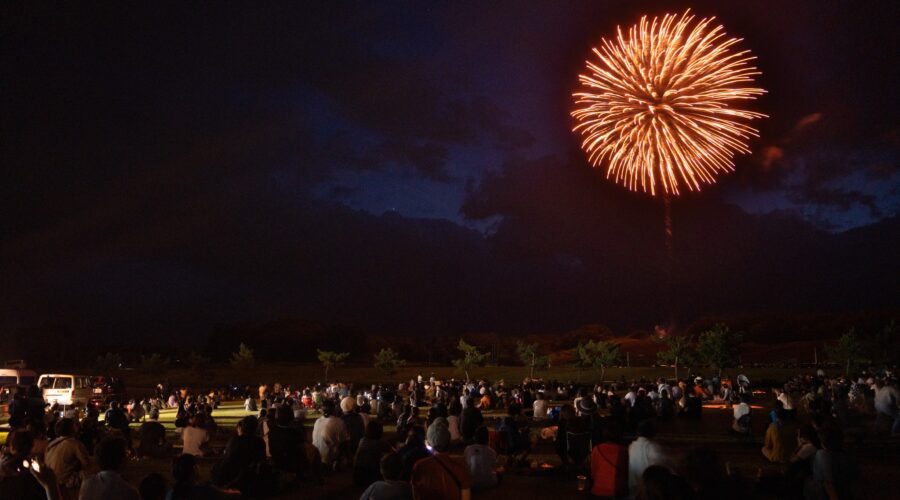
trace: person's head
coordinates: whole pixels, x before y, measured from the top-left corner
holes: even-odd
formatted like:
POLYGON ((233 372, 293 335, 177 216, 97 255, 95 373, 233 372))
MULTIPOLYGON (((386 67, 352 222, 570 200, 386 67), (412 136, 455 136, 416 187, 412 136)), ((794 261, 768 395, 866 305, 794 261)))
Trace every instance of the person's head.
POLYGON ((249 415, 241 419, 237 427, 238 434, 244 436, 254 435, 258 426, 258 422, 257 418, 251 415, 249 415))
POLYGON ((692 498, 693 494, 684 479, 674 475, 668 468, 658 465, 652 465, 643 471, 637 498, 643 500, 678 500, 692 498))
POLYGON ((118 400, 114 400, 109 403, 109 408, 112 409, 118 409, 119 407, 119 402, 118 400))
POLYGON ((75 420, 71 418, 62 418, 56 423, 55 430, 56 434, 61 437, 69 437, 74 436, 76 429, 75 420))
POLYGON ((126 458, 126 445, 124 440, 120 438, 107 437, 98 444, 95 451, 97 462, 101 470, 106 471, 117 471, 124 465, 126 458))
POLYGON ((704 447, 697 447, 689 450, 684 458, 684 477, 695 490, 701 490, 706 488, 715 489, 725 477, 725 470, 717 454, 711 449, 704 447))
POLYGON ((425 441, 425 430, 423 426, 416 425, 409 428, 408 434, 405 442, 407 446, 418 447, 424 447, 425 441))
POLYGON ((372 419, 367 424, 365 431, 365 437, 369 439, 376 440, 380 440, 383 435, 383 426, 378 420, 372 419))
POLYGON ((476 429, 474 436, 475 443, 483 445, 487 445, 489 440, 489 432, 486 426, 481 426, 476 429))
POLYGON ((342 412, 346 414, 354 412, 357 409, 356 398, 350 396, 346 396, 341 400, 340 407, 342 412))
POLYGON ((560 409, 559 416, 560 420, 570 420, 575 418, 576 416, 575 408, 569 404, 565 404, 560 409))
POLYGON ((802 426, 798 429, 798 441, 802 444, 808 443, 818 447, 819 443, 818 436, 816 431, 811 425, 807 424, 802 426))
POLYGON ((384 480, 393 481, 399 480, 402 474, 403 464, 402 458, 399 453, 392 452, 383 456, 380 461, 380 471, 384 480))
POLYGON ((141 480, 139 487, 140 496, 142 500, 162 500, 166 497, 167 484, 166 480, 161 473, 150 473, 141 480))
POLYGON ((822 448, 831 451, 842 451, 843 445, 843 435, 839 430, 827 427, 824 427, 818 430, 818 438, 822 448))
POLYGON ((8 434, 6 441, 7 453, 15 457, 27 457, 31 454, 34 444, 34 439, 32 434, 26 430, 20 430, 8 434))
POLYGON ((429 427, 427 433, 427 440, 435 451, 442 452, 448 450, 450 443, 450 435, 447 421, 442 417, 438 417, 429 427))
POLYGON ((334 415, 335 411, 335 403, 332 399, 328 399, 323 401, 322 408, 322 412, 324 417, 330 417, 334 415))
POLYGON ((277 407, 276 414, 276 421, 277 425, 282 426, 290 426, 294 419, 293 411, 291 407, 284 405, 277 407))
POLYGON ((543 400, 545 396, 544 395, 543 391, 539 391, 536 396, 536 399, 539 400, 543 400))
POLYGON ((196 458, 190 454, 182 454, 174 459, 172 465, 172 475, 175 482, 175 487, 173 490, 173 498, 187 498, 190 493, 189 487, 193 485, 197 479, 198 475, 196 458))
POLYGON ((653 424, 652 420, 647 419, 640 422, 637 427, 637 434, 639 437, 643 437, 647 439, 653 439, 655 436, 655 427, 653 424))

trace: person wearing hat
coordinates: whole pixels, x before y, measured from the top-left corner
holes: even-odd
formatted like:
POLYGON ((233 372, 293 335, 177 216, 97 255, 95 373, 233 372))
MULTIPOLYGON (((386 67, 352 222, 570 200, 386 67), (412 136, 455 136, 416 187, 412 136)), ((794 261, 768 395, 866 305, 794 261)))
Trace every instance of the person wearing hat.
POLYGON ((467 466, 447 453, 450 443, 450 436, 447 420, 439 416, 429 427, 426 434, 427 443, 432 447, 433 453, 430 457, 419 460, 414 465, 411 477, 414 499, 442 500, 467 500, 471 498, 472 478, 467 466))

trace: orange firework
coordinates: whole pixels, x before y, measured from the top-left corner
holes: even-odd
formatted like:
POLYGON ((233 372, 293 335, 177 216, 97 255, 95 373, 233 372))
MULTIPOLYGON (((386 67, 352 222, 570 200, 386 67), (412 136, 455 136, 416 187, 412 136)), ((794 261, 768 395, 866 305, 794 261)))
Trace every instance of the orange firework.
POLYGON ((748 140, 758 132, 746 122, 766 115, 734 107, 742 101, 752 100, 766 91, 750 86, 759 72, 750 63, 754 58, 748 50, 732 51, 739 39, 727 38, 721 25, 711 29, 712 17, 695 22, 689 11, 680 16, 669 15, 649 21, 645 16, 624 35, 620 27, 614 41, 601 39, 601 47, 592 49, 598 59, 586 62, 589 73, 578 76, 583 90, 574 94, 577 108, 572 113, 578 124, 573 128, 583 136, 582 146, 594 166, 607 162, 607 177, 633 190, 640 189, 655 196, 658 183, 666 194, 678 194, 682 183, 692 190, 699 190, 702 183, 714 183, 717 173, 734 170, 734 153, 749 153, 748 140))

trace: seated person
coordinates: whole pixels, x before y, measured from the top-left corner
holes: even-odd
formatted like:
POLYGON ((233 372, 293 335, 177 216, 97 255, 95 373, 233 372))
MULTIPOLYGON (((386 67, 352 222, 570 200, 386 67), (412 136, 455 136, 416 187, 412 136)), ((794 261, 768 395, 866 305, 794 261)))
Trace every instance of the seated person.
POLYGON ((207 444, 210 439, 209 433, 203 424, 203 413, 198 413, 189 418, 187 427, 183 428, 181 435, 183 442, 183 446, 182 453, 201 457, 205 454, 207 444))
POLYGON ((427 440, 433 448, 434 452, 430 457, 421 459, 415 463, 410 480, 412 486, 414 498, 434 500, 455 500, 471 498, 472 479, 467 466, 447 453, 450 443, 450 436, 445 418, 437 418, 427 430, 427 440))
POLYGON ((158 422, 158 411, 155 415, 151 415, 149 419, 142 423, 138 431, 140 441, 136 453, 140 457, 162 458, 168 456, 171 450, 171 444, 167 442, 166 435, 166 431, 163 425, 158 422))
POLYGON ((620 432, 618 426, 610 425, 601 433, 601 442, 592 448, 591 461, 591 470, 592 484, 591 493, 596 496, 621 498, 628 496, 628 475, 629 469, 628 448, 620 443, 620 432))
POLYGON ((265 442, 256 434, 257 420, 255 416, 245 416, 236 427, 236 434, 228 440, 224 453, 223 460, 216 465, 212 472, 212 483, 219 487, 230 489, 237 489, 248 497, 257 491, 257 475, 258 465, 265 461, 265 442))
POLYGON ((380 472, 383 479, 373 482, 364 492, 359 500, 412 500, 412 489, 409 481, 402 481, 400 477, 403 465, 402 459, 398 453, 390 453, 383 456, 380 461, 380 472))
POLYGON ((489 436, 488 428, 482 426, 477 429, 475 433, 475 443, 466 447, 464 453, 464 459, 472 477, 473 485, 473 490, 477 491, 492 488, 498 484, 497 465, 497 453, 487 445, 489 436))
POLYGON ((741 400, 740 404, 736 405, 733 410, 733 414, 734 418, 731 430, 736 433, 743 434, 748 434, 751 429, 751 409, 748 403, 748 399, 746 395, 741 395, 741 400))

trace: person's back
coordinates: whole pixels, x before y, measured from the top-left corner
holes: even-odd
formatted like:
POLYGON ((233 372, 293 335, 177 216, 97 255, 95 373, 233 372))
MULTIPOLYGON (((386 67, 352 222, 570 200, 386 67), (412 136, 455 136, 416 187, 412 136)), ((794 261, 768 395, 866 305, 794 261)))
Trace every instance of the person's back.
POLYGON ((383 435, 383 428, 381 423, 376 420, 373 420, 368 423, 366 430, 366 435, 361 439, 354 458, 353 479, 355 485, 362 486, 366 486, 379 479, 379 469, 382 456, 389 448, 387 444, 381 439, 383 435))
POLYGON ((611 440, 600 443, 593 448, 591 456, 591 474, 593 482, 591 493, 596 496, 611 497, 625 497, 628 493, 628 483, 629 463, 628 448, 611 440))
POLYGON ((428 429, 427 439, 434 449, 434 454, 415 463, 410 480, 412 486, 414 500, 456 500, 469 498, 471 494, 472 478, 466 465, 445 452, 451 442, 444 418, 438 418, 428 429))
POLYGON ((142 457, 162 458, 168 455, 170 448, 166 439, 166 432, 164 426, 154 419, 150 419, 142 423, 138 431, 140 440, 137 450, 138 455, 142 457))
POLYGON ((537 398, 533 404, 533 416, 534 420, 543 420, 547 418, 547 414, 549 406, 549 402, 545 399, 542 391, 540 394, 539 392, 537 398))
POLYGON ((461 434, 464 441, 471 441, 477 428, 481 426, 484 420, 482 413, 475 405, 474 401, 470 399, 462 413, 461 420, 461 434))
POLYGON ((73 419, 65 418, 57 422, 56 429, 58 437, 49 443, 46 453, 46 465, 52 469, 57 477, 57 481, 61 489, 71 496, 75 494, 81 486, 82 476, 91 465, 92 461, 84 445, 75 438, 75 424, 73 419))
POLYGON ((204 455, 203 446, 210 440, 208 431, 197 423, 193 418, 191 424, 184 428, 182 432, 183 445, 182 452, 188 454, 200 457, 204 455))
POLYGON ((409 482, 400 480, 402 465, 402 459, 398 453, 389 453, 380 459, 379 464, 380 473, 383 479, 372 482, 360 497, 360 500, 412 500, 412 489, 409 482))
POLYGON ((852 498, 851 485, 858 475, 857 467, 847 454, 843 452, 843 438, 839 430, 824 428, 819 431, 819 438, 821 447, 812 458, 812 476, 807 480, 804 490, 804 494, 807 499, 813 499, 852 498))
POLYGON ((328 400, 323 403, 323 415, 317 419, 314 425, 312 436, 313 445, 317 447, 322 458, 323 463, 331 465, 336 465, 340 458, 341 448, 349 439, 349 434, 344 423, 341 418, 334 415, 335 407, 333 400, 328 400))
POLYGON ((650 420, 645 420, 639 424, 637 430, 638 438, 630 444, 628 449, 629 473, 629 478, 628 483, 630 491, 635 491, 645 470, 649 467, 655 465, 665 465, 666 459, 663 451, 659 444, 651 440, 655 435, 655 430, 650 420))
POLYGON ((498 482, 498 478, 496 470, 497 466, 497 453, 491 448, 487 444, 489 436, 487 428, 482 426, 475 432, 475 443, 466 447, 464 451, 464 460, 472 477, 473 489, 478 490, 487 489, 496 486, 498 482))
POLYGON ((256 488, 257 478, 257 466, 265 461, 265 442, 255 434, 257 419, 253 416, 247 416, 240 421, 236 430, 237 434, 228 441, 224 453, 223 460, 214 467, 211 475, 213 484, 220 487, 231 488, 236 488, 246 495, 253 493, 256 488))
POLYGON ((272 460, 272 465, 277 469, 284 472, 297 473, 301 472, 305 456, 304 452, 303 439, 294 427, 279 422, 270 429, 268 434, 269 446, 269 450, 272 460))
POLYGON ((140 500, 140 495, 137 489, 121 477, 120 471, 126 462, 126 446, 123 440, 119 438, 106 438, 97 445, 96 449, 97 461, 101 471, 85 480, 80 490, 79 498, 86 500, 140 500))

